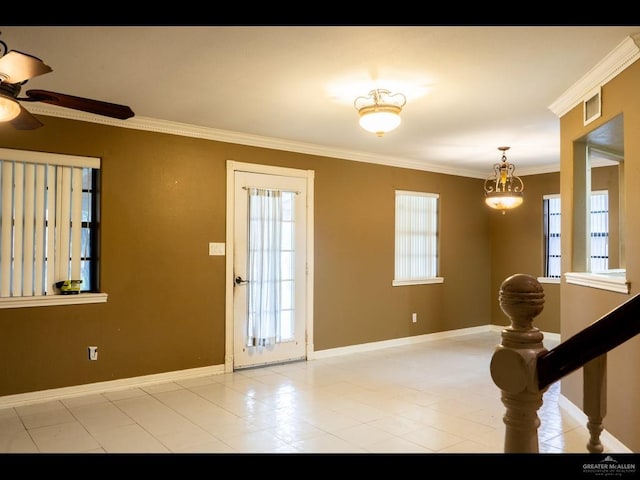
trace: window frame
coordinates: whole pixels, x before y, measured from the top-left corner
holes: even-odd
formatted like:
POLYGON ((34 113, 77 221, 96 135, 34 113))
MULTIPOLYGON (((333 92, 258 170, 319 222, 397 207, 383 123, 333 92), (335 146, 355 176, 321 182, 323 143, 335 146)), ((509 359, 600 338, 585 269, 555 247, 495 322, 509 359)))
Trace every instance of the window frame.
POLYGON ((82 291, 76 294, 64 295, 54 292, 41 295, 0 297, 0 309, 9 308, 16 308, 95 303, 103 303, 107 301, 108 295, 98 290, 98 268, 99 250, 97 250, 99 243, 99 182, 100 158, 51 153, 34 151, 0 148, 0 160, 23 163, 52 165, 56 166, 86 168, 92 168, 92 190, 96 196, 92 202, 91 221, 92 225, 91 234, 91 256, 94 262, 91 278, 95 291, 82 291))
MULTIPOLYGON (((400 286, 443 283, 445 278, 438 276, 440 268, 439 262, 440 240, 439 224, 440 216, 440 195, 436 193, 412 191, 396 189, 394 193, 394 271, 393 275, 392 286, 400 286), (398 200, 399 196, 430 198, 435 201, 435 208, 430 209, 433 217, 427 220, 431 226, 435 226, 435 253, 427 248, 425 260, 432 255, 436 258, 433 260, 435 264, 433 268, 435 271, 433 276, 422 276, 402 278, 398 278, 399 261, 398 237, 401 233, 399 231, 399 205, 398 200)), ((429 243, 429 239, 425 239, 425 242, 429 243)), ((411 212, 414 216, 417 212, 411 212)), ((430 236, 430 233, 425 234, 430 236)))

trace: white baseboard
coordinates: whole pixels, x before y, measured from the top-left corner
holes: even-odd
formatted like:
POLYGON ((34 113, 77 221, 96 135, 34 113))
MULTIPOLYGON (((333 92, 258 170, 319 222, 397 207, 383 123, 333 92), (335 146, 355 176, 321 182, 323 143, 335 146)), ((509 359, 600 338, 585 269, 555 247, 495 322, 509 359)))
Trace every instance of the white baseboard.
POLYGON ((496 325, 483 325, 485 326, 472 327, 468 328, 407 337, 389 340, 349 346, 315 351, 307 357, 309 360, 327 358, 347 354, 371 351, 389 347, 401 346, 432 341, 447 338, 449 338, 495 330, 496 325))
POLYGON ((129 378, 81 385, 5 396, 0 397, 0 408, 18 406, 52 400, 57 400, 91 394, 95 394, 135 387, 140 387, 154 384, 180 380, 202 376, 215 375, 224 373, 224 365, 213 366, 190 369, 129 378))

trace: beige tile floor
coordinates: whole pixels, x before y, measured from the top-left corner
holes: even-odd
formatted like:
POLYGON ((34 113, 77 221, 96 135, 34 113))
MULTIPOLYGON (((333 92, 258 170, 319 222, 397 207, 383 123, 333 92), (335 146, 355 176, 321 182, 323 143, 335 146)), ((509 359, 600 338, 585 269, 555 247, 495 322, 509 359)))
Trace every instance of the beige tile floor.
MULTIPOLYGON (((103 393, 0 409, 0 453, 343 453, 358 454, 407 453, 502 453, 504 439, 503 406, 500 400, 500 393, 490 377, 489 365, 493 349, 500 342, 499 332, 491 331, 422 343, 247 370, 103 393)), ((540 410, 539 453, 586 453, 587 427, 566 412, 559 403, 559 384, 553 384, 544 395, 544 404, 540 410)))

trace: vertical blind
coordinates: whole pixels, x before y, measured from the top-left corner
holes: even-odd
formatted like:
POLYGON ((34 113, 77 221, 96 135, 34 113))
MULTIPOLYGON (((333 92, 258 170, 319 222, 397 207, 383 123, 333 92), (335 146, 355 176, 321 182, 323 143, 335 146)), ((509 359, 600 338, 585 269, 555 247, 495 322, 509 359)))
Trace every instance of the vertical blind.
POLYGON ((545 195, 543 198, 545 249, 545 268, 544 277, 561 278, 561 216, 560 195, 545 195))
POLYGON ((38 296, 55 293, 53 286, 58 280, 81 279, 82 191, 82 181, 83 167, 99 168, 99 159, 79 157, 82 161, 60 161, 65 164, 48 163, 48 159, 61 160, 61 156, 35 153, 34 158, 27 161, 0 159, 0 184, 2 188, 0 199, 0 297, 38 296))
POLYGON ((590 272, 599 272, 606 271, 608 268, 609 221, 608 216, 608 191, 599 191, 591 193, 590 212, 590 230, 591 234, 590 251, 590 272))
POLYGON ((436 277, 437 273, 437 206, 438 194, 416 192, 396 191, 395 232, 395 281, 404 281, 419 280, 436 277))

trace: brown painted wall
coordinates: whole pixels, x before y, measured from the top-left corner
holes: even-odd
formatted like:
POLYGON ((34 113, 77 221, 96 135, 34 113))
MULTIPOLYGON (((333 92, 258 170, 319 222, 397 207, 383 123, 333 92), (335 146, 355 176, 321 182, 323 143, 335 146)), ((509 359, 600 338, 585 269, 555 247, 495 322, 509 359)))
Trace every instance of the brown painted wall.
POLYGON ((208 255, 208 242, 225 242, 226 160, 315 170, 315 283, 314 340, 318 350, 491 324, 491 268, 489 211, 482 201, 482 180, 217 142, 43 116, 44 127, 34 131, 15 131, 8 124, 0 125, 0 147, 102 157, 101 265, 100 288, 110 296, 105 304, 0 309, 0 396, 224 364, 225 257, 208 255), (444 284, 392 287, 395 188, 438 192, 441 200, 441 272, 444 284), (87 345, 99 346, 99 361, 87 360, 87 345), (418 312, 418 323, 411 323, 411 312, 418 312))
MULTIPOLYGON (((636 62, 602 87, 602 117, 584 127, 582 119, 582 106, 578 105, 561 118, 561 170, 563 271, 572 271, 572 235, 571 230, 573 209, 571 195, 574 185, 572 166, 573 158, 573 142, 620 114, 624 114, 624 146, 625 154, 624 197, 625 207, 624 226, 625 260, 628 280, 632 283, 629 295, 562 283, 561 288, 561 335, 564 340, 586 327, 617 306, 640 292, 640 216, 637 212, 640 200, 640 137, 637 133, 640 126, 640 62, 636 62)), ((640 452, 640 409, 635 407, 640 404, 640 375, 638 369, 640 362, 640 338, 636 337, 613 350, 607 356, 608 367, 607 412, 604 422, 604 427, 634 452, 640 452)), ((582 406, 582 369, 562 379, 562 392, 572 403, 582 406)))
POLYGON ((483 189, 479 180, 405 169, 323 158, 315 169, 316 204, 315 267, 317 292, 315 296, 315 346, 317 350, 447 330, 453 328, 464 328, 489 323, 490 315, 487 283, 490 261, 486 254, 488 246, 488 226, 479 193, 483 189), (394 239, 394 206, 396 189, 434 192, 440 194, 440 273, 445 279, 443 284, 392 287, 394 239), (458 298, 471 298, 479 302, 477 311, 461 303, 458 298), (418 313, 418 323, 411 323, 411 312, 418 313))

